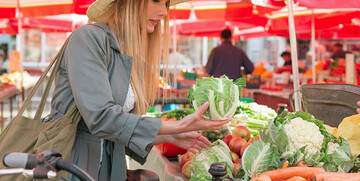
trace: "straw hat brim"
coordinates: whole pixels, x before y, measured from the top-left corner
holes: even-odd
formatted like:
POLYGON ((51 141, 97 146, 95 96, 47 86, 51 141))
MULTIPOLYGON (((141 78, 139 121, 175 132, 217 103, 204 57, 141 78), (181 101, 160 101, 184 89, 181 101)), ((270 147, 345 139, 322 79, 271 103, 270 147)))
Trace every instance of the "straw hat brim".
MULTIPOLYGON (((87 15, 90 20, 95 22, 98 21, 105 16, 109 11, 110 5, 114 0, 96 0, 96 1, 92 3, 89 7, 87 11, 87 15)), ((170 6, 185 2, 190 1, 192 0, 170 0, 170 6)))

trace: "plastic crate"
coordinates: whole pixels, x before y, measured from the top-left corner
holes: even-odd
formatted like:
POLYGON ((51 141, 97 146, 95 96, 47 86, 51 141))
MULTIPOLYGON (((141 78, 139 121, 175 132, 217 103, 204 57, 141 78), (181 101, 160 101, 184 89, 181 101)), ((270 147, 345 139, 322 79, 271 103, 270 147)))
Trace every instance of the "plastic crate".
POLYGON ((254 99, 250 97, 242 97, 238 99, 240 100, 239 101, 250 103, 254 101, 254 99))
POLYGON ((185 72, 184 75, 185 79, 192 80, 196 80, 196 73, 185 72))

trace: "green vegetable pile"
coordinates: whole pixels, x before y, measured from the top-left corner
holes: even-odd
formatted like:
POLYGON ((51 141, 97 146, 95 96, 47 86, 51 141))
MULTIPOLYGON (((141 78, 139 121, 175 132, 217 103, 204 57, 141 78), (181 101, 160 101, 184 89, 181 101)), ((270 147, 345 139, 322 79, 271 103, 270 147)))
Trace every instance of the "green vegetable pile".
POLYGON ((190 114, 195 113, 196 112, 192 109, 181 109, 179 110, 175 110, 167 111, 160 113, 160 118, 166 115, 168 119, 172 118, 176 118, 176 120, 180 120, 184 118, 186 116, 190 114))
POLYGON ((221 139, 221 140, 228 134, 230 134, 230 132, 226 125, 225 125, 219 130, 204 130, 200 131, 200 135, 201 134, 205 137, 211 142, 213 142, 219 139, 221 139))
POLYGON ((207 101, 211 104, 202 116, 206 119, 213 120, 223 120, 232 117, 234 114, 238 105, 239 100, 239 96, 242 90, 246 85, 246 80, 243 78, 238 79, 234 82, 225 75, 220 78, 209 77, 205 77, 201 79, 196 79, 196 84, 191 87, 188 94, 187 98, 191 100, 191 104, 196 111, 201 105, 207 101))
POLYGON ((246 174, 244 180, 255 177, 264 172, 281 168, 283 164, 287 161, 289 162, 289 166, 296 166, 300 161, 304 161, 309 166, 323 167, 325 171, 332 172, 341 172, 348 173, 355 165, 355 158, 351 159, 351 151, 347 139, 341 137, 337 138, 329 134, 326 130, 322 121, 316 119, 311 115, 305 112, 289 113, 285 111, 270 122, 268 128, 259 131, 260 141, 254 141, 245 151, 242 158, 242 168, 246 174), (303 122, 299 127, 294 127, 296 121, 303 122), (287 131, 291 128, 292 132, 287 131), (320 136, 313 137, 318 134, 320 136), (296 139, 293 139, 294 135, 296 139))
POLYGON ((166 115, 168 119, 172 118, 176 118, 176 120, 180 120, 184 118, 186 116, 190 114, 195 113, 196 112, 192 109, 180 109, 178 110, 171 110, 163 112, 153 113, 147 113, 146 116, 148 116, 157 118, 161 118, 166 115))

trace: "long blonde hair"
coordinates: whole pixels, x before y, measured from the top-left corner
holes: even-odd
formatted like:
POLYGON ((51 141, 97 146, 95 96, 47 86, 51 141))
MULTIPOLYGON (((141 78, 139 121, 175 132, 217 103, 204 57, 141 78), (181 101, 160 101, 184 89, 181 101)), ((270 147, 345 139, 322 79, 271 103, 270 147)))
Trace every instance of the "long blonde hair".
MULTIPOLYGON (((167 77, 167 70, 166 66, 168 61, 169 47, 168 39, 169 35, 169 16, 164 17, 164 22, 163 33, 160 24, 157 25, 152 33, 147 33, 146 28, 146 18, 140 18, 140 4, 144 1, 143 7, 144 11, 143 14, 146 15, 148 0, 118 0, 114 2, 108 17, 105 19, 107 23, 112 30, 116 34, 122 53, 133 57, 133 63, 130 83, 134 91, 136 100, 134 114, 142 115, 146 113, 148 107, 154 104, 155 97, 157 88, 159 84, 160 68, 161 63, 165 64, 165 77, 167 77)), ((167 7, 169 14, 169 4, 167 7)))

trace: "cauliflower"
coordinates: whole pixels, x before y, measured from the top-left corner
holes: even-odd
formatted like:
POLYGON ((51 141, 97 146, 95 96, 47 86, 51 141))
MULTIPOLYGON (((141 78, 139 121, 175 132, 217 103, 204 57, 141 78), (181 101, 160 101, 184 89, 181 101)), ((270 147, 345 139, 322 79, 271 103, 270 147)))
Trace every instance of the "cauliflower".
POLYGON ((321 133, 318 126, 315 124, 311 122, 306 121, 299 117, 297 117, 291 120, 290 120, 289 124, 284 125, 284 129, 288 137, 289 143, 289 150, 294 153, 301 148, 305 146, 306 146, 305 151, 307 153, 307 157, 308 157, 315 154, 321 150, 324 137, 321 133))
POLYGON ((338 147, 341 146, 337 143, 329 142, 328 145, 327 154, 331 154, 335 152, 338 147))

